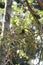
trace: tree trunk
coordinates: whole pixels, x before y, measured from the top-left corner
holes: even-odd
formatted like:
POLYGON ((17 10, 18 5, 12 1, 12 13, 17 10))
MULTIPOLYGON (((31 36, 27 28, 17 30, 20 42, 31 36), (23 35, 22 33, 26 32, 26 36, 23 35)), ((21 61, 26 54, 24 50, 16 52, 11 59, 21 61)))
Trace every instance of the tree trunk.
POLYGON ((11 9, 12 1, 13 0, 5 0, 5 9, 4 16, 4 20, 2 24, 2 37, 4 33, 4 30, 6 30, 6 33, 10 28, 9 29, 10 21, 10 17, 11 11, 12 7, 11 9))

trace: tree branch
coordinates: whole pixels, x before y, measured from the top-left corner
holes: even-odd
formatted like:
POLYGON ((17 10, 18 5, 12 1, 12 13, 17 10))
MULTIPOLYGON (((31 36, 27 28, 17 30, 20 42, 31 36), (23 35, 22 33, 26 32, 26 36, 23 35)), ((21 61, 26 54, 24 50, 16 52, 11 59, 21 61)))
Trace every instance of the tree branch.
POLYGON ((38 19, 40 19, 40 16, 33 10, 32 9, 28 1, 26 0, 24 1, 27 3, 28 9, 33 16, 38 19))
MULTIPOLYGON (((40 20, 39 22, 40 17, 31 7, 28 1, 26 0, 25 1, 27 4, 28 9, 33 16, 35 20, 35 23, 38 25, 36 25, 39 31, 40 31, 40 24, 41 26, 40 20)), ((40 33, 39 32, 39 34, 40 34, 40 33)))

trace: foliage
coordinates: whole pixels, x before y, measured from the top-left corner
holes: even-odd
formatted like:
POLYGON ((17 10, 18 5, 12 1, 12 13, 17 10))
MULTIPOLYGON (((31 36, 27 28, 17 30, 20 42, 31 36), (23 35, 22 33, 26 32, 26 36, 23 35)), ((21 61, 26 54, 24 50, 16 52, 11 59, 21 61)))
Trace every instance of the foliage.
MULTIPOLYGON (((21 5, 17 5, 19 4, 17 1, 17 4, 13 4, 12 5, 12 9, 10 21, 10 30, 8 33, 6 30, 7 34, 5 32, 4 38, 2 39, 0 38, 1 39, 0 42, 0 63, 3 63, 3 60, 6 64, 6 65, 8 65, 10 64, 7 64, 8 63, 13 64, 11 65, 15 64, 13 65, 19 64, 17 65, 22 65, 22 62, 23 64, 25 60, 27 63, 26 65, 29 65, 28 62, 31 58, 32 59, 36 58, 36 54, 39 53, 40 49, 38 46, 40 44, 38 43, 42 44, 43 46, 43 42, 41 39, 42 42, 40 43, 40 41, 36 39, 39 39, 37 37, 42 35, 41 27, 39 25, 35 19, 30 12, 29 10, 28 12, 28 7, 26 6, 26 2, 23 2, 22 4, 22 0, 18 2, 20 2, 20 4, 21 5), (40 31, 39 29, 40 27, 40 31), (40 32, 41 30, 41 34, 40 32)), ((43 11, 39 10, 38 10, 33 7, 33 10, 37 12, 42 19, 39 19, 40 23, 41 25, 43 21, 43 20, 42 16, 43 18, 43 11)), ((33 0, 28 0, 30 3, 31 5, 33 2, 33 0)), ((41 55, 43 56, 43 48, 40 50, 42 51, 41 55)), ((43 60, 43 57, 40 59, 43 60)))

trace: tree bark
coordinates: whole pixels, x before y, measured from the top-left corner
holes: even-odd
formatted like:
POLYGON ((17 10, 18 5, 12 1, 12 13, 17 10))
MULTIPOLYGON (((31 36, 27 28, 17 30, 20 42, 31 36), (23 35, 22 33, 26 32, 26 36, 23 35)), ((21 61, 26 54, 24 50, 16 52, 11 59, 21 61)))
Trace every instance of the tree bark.
POLYGON ((4 30, 6 30, 6 32, 10 29, 9 25, 10 27, 10 17, 11 11, 12 7, 11 9, 12 1, 13 0, 5 0, 5 7, 4 16, 4 20, 2 24, 2 37, 4 33, 4 30))
POLYGON ((9 29, 10 22, 10 18, 11 10, 12 0, 6 0, 5 3, 5 12, 4 16, 5 20, 5 28, 8 29, 9 29))

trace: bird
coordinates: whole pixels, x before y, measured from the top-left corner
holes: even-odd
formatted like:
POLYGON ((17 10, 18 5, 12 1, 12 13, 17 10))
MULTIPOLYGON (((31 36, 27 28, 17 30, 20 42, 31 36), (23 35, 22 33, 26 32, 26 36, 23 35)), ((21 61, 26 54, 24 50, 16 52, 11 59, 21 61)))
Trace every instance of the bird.
POLYGON ((21 29, 23 30, 19 33, 23 35, 25 34, 25 29, 21 29))

